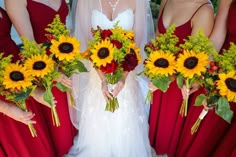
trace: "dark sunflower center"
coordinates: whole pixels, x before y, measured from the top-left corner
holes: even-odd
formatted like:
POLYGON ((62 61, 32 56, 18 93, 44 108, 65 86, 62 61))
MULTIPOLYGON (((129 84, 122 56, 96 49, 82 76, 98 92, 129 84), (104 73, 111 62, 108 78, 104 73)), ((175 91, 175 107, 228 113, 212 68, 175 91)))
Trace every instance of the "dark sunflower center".
POLYGON ((12 71, 10 74, 10 79, 14 81, 19 81, 24 80, 24 76, 21 72, 17 71, 12 71))
POLYGON ((194 57, 190 57, 186 59, 184 63, 184 67, 188 68, 189 69, 193 69, 197 66, 198 62, 198 58, 194 57))
POLYGON ((168 60, 164 59, 165 58, 161 58, 157 59, 154 63, 154 65, 157 67, 166 68, 170 65, 169 64, 168 60))
POLYGON ((98 52, 98 57, 101 59, 103 59, 109 56, 109 50, 110 49, 106 48, 102 47, 104 48, 100 48, 98 52))
POLYGON ((73 45, 71 43, 65 42, 59 45, 59 49, 61 53, 71 53, 73 50, 73 45))
POLYGON ((236 80, 232 78, 227 78, 225 81, 226 84, 228 89, 232 91, 232 92, 236 92, 236 80))
POLYGON ((36 70, 41 70, 45 68, 46 67, 46 63, 42 61, 38 61, 33 64, 33 69, 36 70))

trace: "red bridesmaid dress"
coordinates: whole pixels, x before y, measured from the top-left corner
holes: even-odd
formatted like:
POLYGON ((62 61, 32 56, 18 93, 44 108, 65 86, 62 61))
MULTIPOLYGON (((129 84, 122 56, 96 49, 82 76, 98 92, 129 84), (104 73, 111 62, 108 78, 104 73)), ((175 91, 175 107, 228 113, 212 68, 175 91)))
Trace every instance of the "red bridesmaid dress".
MULTIPOLYGON (((64 92, 62 92, 55 87, 53 87, 52 91, 54 96, 57 101, 56 107, 60 120, 61 125, 58 127, 54 126, 52 120, 51 115, 51 111, 48 107, 42 106, 42 107, 47 123, 49 129, 56 149, 57 156, 59 156, 60 157, 68 152, 73 143, 73 139, 77 132, 70 120, 70 118, 67 99, 67 94, 64 92)), ((62 0, 59 8, 57 11, 42 3, 31 0, 27 0, 27 9, 29 13, 35 39, 37 43, 49 42, 48 41, 48 40, 45 36, 46 33, 45 28, 46 28, 48 24, 52 22, 56 14, 59 14, 62 21, 64 23, 66 22, 66 18, 68 14, 68 7, 65 1, 66 0, 62 0)))
MULTIPOLYGON (((150 127, 149 136, 151 145, 155 150, 158 155, 166 154, 171 157, 175 155, 176 150, 185 119, 179 114, 180 108, 182 104, 183 99, 181 91, 178 87, 175 81, 170 84, 168 91, 164 93, 158 90, 153 93, 153 104, 151 105, 149 121, 150 127)), ((191 25, 191 21, 194 16, 201 7, 208 3, 205 3, 198 8, 189 20, 185 23, 181 25, 176 27, 175 34, 179 39, 179 44, 183 43, 186 38, 191 34, 192 30, 191 25)), ((157 26, 160 33, 165 33, 166 29, 163 23, 163 14, 165 7, 165 5, 158 20, 157 26)))
MULTIPOLYGON (((2 157, 6 156, 13 157, 42 157, 40 156, 49 157, 55 157, 55 152, 48 130, 40 107, 41 105, 35 102, 33 98, 29 98, 26 102, 28 109, 35 113, 35 117, 33 119, 37 122, 34 126, 37 132, 37 137, 32 137, 27 125, 16 121, 5 115, 0 112, 0 156, 2 157)), ((11 54, 14 56, 14 61, 16 61, 18 57, 19 50, 15 42, 11 39, 10 32, 12 24, 4 9, 0 8, 0 11, 2 15, 2 18, 0 18, 0 52, 4 52, 4 56, 11 54)), ((5 101, 5 98, 2 96, 0 96, 0 100, 5 101)))
MULTIPOLYGON (((232 120, 232 124, 230 125, 216 114, 214 110, 210 110, 202 121, 198 130, 194 135, 191 135, 191 128, 194 124, 197 119, 203 108, 202 106, 200 107, 193 106, 196 98, 198 95, 204 92, 202 88, 196 93, 193 94, 193 98, 190 101, 190 108, 181 137, 176 156, 182 157, 183 156, 195 157, 202 156, 202 157, 206 156, 213 156, 215 150, 215 156, 230 156, 234 148, 236 148, 236 138, 235 134, 236 130, 236 120, 235 116, 232 120)), ((236 26, 234 22, 234 19, 236 15, 236 2, 231 7, 228 18, 228 33, 224 44, 223 49, 229 49, 229 43, 232 42, 236 43, 236 26)), ((231 103, 231 108, 236 114, 236 104, 231 103)))
MULTIPOLYGON (((234 112, 234 117, 231 124, 222 138, 219 145, 216 148, 213 156, 218 157, 225 156, 232 157, 236 157, 236 103, 231 103, 231 108, 234 112)), ((227 22, 227 34, 225 42, 222 49, 228 49, 230 45, 230 42, 234 42, 232 43, 236 44, 236 23, 233 21, 235 21, 236 13, 236 1, 232 2, 231 6, 229 10, 227 22)))

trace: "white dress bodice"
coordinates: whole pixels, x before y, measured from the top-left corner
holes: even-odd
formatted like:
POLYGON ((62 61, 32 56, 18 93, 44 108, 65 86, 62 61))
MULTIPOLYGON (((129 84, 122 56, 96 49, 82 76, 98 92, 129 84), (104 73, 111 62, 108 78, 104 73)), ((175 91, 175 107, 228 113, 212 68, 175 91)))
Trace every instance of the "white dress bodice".
POLYGON ((109 29, 113 27, 118 21, 119 23, 118 25, 122 27, 123 29, 127 30, 131 30, 133 28, 134 22, 134 15, 133 10, 129 8, 119 13, 118 13, 117 17, 111 20, 102 12, 97 10, 93 10, 92 13, 91 21, 92 27, 93 29, 97 29, 97 26, 101 27, 101 29, 109 29))

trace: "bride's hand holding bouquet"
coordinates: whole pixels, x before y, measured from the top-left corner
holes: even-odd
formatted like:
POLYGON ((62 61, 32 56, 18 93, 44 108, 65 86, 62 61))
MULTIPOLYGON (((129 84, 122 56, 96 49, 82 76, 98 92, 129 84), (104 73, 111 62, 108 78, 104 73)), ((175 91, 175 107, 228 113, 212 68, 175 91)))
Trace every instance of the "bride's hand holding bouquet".
POLYGON ((102 91, 105 98, 107 102, 105 110, 113 112, 118 109, 119 105, 117 98, 117 96, 124 86, 125 84, 125 80, 129 72, 135 69, 135 68, 141 61, 141 57, 139 53, 140 49, 135 45, 134 40, 134 35, 132 31, 127 31, 123 29, 116 24, 114 27, 115 28, 104 30, 99 27, 95 30, 92 30, 92 35, 93 33, 94 40, 89 42, 89 57, 91 61, 96 69, 100 77, 101 81, 102 91))

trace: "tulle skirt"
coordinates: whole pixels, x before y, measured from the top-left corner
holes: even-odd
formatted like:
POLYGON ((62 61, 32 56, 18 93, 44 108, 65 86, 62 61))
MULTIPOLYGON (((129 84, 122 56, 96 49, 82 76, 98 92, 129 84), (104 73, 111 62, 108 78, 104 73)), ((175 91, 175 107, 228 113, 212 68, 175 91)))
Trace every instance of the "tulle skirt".
POLYGON ((113 113, 105 110, 106 102, 101 90, 101 82, 96 71, 92 68, 85 78, 88 78, 87 82, 82 83, 83 87, 79 87, 82 92, 80 92, 76 102, 78 107, 79 129, 79 133, 74 140, 74 144, 69 153, 68 156, 72 157, 151 157, 151 149, 148 137, 148 124, 147 115, 145 111, 145 100, 136 76, 135 72, 130 72, 126 80, 124 87, 118 96, 119 108, 113 113))

